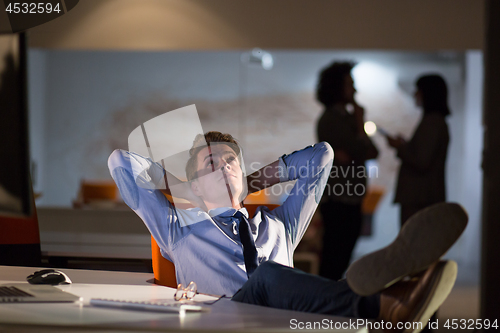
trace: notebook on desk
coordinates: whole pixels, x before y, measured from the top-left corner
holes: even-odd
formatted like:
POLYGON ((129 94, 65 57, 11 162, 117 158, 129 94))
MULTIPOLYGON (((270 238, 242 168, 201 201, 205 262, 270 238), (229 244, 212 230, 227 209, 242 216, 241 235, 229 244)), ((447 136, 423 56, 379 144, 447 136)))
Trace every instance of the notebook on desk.
POLYGON ((33 285, 26 283, 22 284, 6 284, 0 285, 0 304, 5 303, 22 303, 45 302, 71 302, 78 301, 80 297, 64 291, 50 285, 33 285))
POLYGON ((180 314, 188 312, 209 312, 211 308, 203 305, 203 303, 191 301, 186 302, 171 300, 160 300, 140 301, 124 300, 110 299, 92 298, 89 303, 94 306, 125 309, 132 310, 161 312, 178 313, 180 314))

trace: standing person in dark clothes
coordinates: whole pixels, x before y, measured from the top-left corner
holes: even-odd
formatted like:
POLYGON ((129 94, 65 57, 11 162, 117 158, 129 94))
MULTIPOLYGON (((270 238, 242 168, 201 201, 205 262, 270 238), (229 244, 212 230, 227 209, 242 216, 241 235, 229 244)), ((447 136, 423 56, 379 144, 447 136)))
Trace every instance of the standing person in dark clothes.
POLYGON ((433 204, 445 201, 445 165, 449 140, 449 133, 447 124, 445 119, 450 113, 447 103, 447 87, 443 78, 438 75, 426 75, 420 77, 416 83, 417 90, 415 94, 416 105, 423 109, 423 116, 412 138, 407 142, 400 136, 394 138, 389 136, 387 137, 389 145, 397 150, 397 155, 401 162, 396 189, 395 202, 401 204, 401 226, 411 216, 418 211, 433 204))
MULTIPOLYGON (((446 200, 445 189, 445 165, 449 140, 449 132, 445 117, 450 114, 447 102, 448 93, 446 83, 441 76, 433 74, 421 76, 416 83, 415 101, 417 106, 423 109, 423 116, 412 138, 407 143, 400 135, 394 138, 389 136, 387 138, 389 145, 397 150, 397 155, 401 161, 396 190, 395 202, 401 204, 400 222, 402 227, 408 219, 418 211, 432 205, 446 200)), ((431 321, 437 321, 437 314, 433 314, 431 321)), ((428 325, 423 331, 431 331, 428 325)))
POLYGON ((354 96, 356 92, 351 74, 354 63, 348 62, 336 62, 323 69, 320 75, 316 95, 318 100, 324 107, 324 111, 317 124, 317 131, 318 141, 327 141, 335 151, 334 163, 320 208, 323 219, 324 231, 320 275, 324 277, 336 280, 341 279, 349 264, 351 255, 361 231, 362 217, 361 207, 363 198, 366 192, 366 181, 367 175, 364 161, 378 157, 378 151, 364 131, 364 109, 357 104, 354 96), (350 105, 352 112, 347 111, 350 105))

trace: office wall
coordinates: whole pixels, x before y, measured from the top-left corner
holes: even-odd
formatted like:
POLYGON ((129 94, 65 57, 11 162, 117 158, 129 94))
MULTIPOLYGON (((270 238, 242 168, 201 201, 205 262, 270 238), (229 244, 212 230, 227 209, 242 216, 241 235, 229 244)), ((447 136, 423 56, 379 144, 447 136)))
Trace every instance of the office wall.
POLYGON ((481 166, 482 162, 483 148, 483 128, 482 124, 483 106, 483 57, 482 52, 476 51, 469 51, 466 58, 465 95, 464 131, 462 136, 463 144, 463 173, 460 192, 460 196, 456 199, 463 204, 469 215, 469 225, 461 241, 463 244, 462 252, 466 262, 470 264, 470 280, 475 281, 479 281, 480 266, 480 260, 481 256, 479 243, 481 243, 482 195, 482 191, 483 171, 481 166))
MULTIPOLYGON (((409 136, 420 115, 412 102, 413 80, 423 71, 445 72, 452 89, 451 107, 461 115, 463 85, 461 61, 457 54, 429 55, 416 53, 360 52, 273 51, 276 66, 270 71, 241 65, 239 52, 107 52, 51 51, 35 50, 31 55, 33 70, 31 74, 33 115, 43 120, 44 127, 35 126, 34 143, 45 149, 41 154, 46 162, 40 162, 43 172, 44 196, 39 202, 48 205, 70 205, 72 196, 76 195, 80 179, 110 178, 105 161, 112 149, 127 148, 127 135, 141 123, 165 112, 193 103, 197 104, 204 129, 233 132, 246 147, 247 161, 256 161, 262 164, 271 162, 283 152, 298 149, 315 141, 314 125, 321 109, 313 97, 318 71, 333 59, 356 59, 363 62, 353 72, 359 86, 358 100, 367 107, 367 117, 388 130, 409 136), (267 142, 277 143, 277 152, 267 146, 267 142)), ((397 170, 393 152, 387 149, 381 152, 379 179, 372 180, 385 187, 392 187, 391 179, 397 170)), ((458 138, 463 128, 459 117, 452 117, 452 136, 456 130, 458 138)), ((374 137, 379 146, 386 146, 382 137, 374 137)), ((457 170, 461 163, 454 163, 453 170, 457 170)))
POLYGON ((256 0, 252 1, 210 0, 81 0, 76 8, 61 17, 31 30, 31 45, 35 47, 67 49, 162 50, 205 50, 238 49, 255 47, 274 48, 328 49, 332 48, 430 50, 452 49, 461 50, 482 48, 484 31, 483 24, 484 0, 427 0, 411 1, 389 0, 256 0))

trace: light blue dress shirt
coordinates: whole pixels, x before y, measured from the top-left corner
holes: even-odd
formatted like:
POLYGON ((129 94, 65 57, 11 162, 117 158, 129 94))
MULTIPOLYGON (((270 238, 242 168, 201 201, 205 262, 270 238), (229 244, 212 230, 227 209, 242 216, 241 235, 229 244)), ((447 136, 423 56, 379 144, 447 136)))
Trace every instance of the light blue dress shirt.
MULTIPOLYGON (((175 208, 157 188, 156 184, 163 179, 163 169, 159 164, 137 154, 122 150, 115 150, 109 158, 108 163, 111 174, 117 185, 124 201, 144 222, 159 246, 163 256, 175 264, 177 282, 187 284, 191 281, 196 282, 199 292, 211 294, 231 296, 236 293, 248 279, 245 268, 242 245, 237 232, 239 221, 232 215, 237 211, 233 208, 221 207, 206 212, 199 208, 185 209, 175 208)), ((265 206, 258 207, 255 216, 248 219, 257 250, 259 263, 269 260, 293 267, 293 253, 305 232, 321 198, 333 161, 333 152, 328 143, 322 142, 280 157, 280 164, 283 168, 282 181, 296 180, 293 189, 283 204, 271 211, 265 206)), ((248 217, 248 211, 243 207, 240 211, 248 217)))

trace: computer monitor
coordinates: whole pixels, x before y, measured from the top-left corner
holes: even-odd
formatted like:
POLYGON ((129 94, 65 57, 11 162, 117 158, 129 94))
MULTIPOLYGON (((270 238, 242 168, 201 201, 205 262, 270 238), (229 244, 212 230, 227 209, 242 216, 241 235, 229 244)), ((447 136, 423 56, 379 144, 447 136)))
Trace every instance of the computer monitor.
POLYGON ((32 203, 29 164, 30 166, 29 155, 28 126, 26 60, 26 39, 24 34, 14 34, 0 34, 0 146, 0 215, 21 216, 30 216, 32 212, 32 203))
POLYGON ((26 37, 23 33, 17 34, 0 34, 0 265, 37 266, 41 265, 40 238, 30 179, 30 157, 29 150, 28 127, 27 88, 27 48, 26 37))

